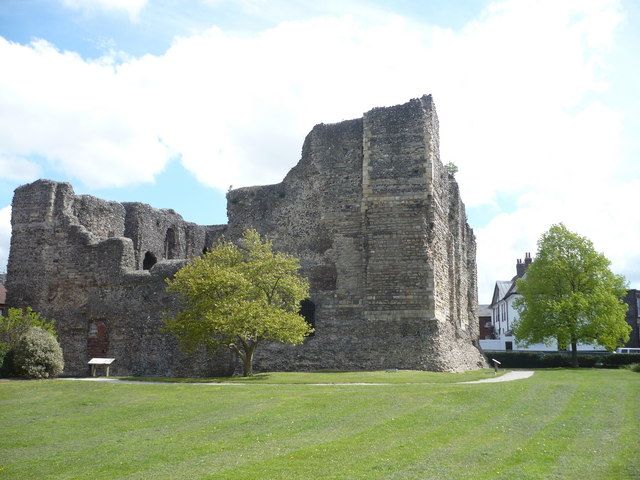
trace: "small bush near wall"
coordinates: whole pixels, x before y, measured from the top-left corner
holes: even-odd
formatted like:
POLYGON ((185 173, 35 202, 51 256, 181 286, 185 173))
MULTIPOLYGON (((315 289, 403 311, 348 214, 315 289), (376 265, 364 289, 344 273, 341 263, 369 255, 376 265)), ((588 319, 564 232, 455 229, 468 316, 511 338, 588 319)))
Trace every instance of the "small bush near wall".
MULTIPOLYGON (((492 366, 491 358, 498 360, 503 368, 547 368, 570 367, 572 366, 570 353, 558 352, 517 352, 519 351, 505 352, 484 352, 487 359, 492 366)), ((578 358, 579 366, 585 368, 601 367, 608 368, 615 368, 636 363, 640 363, 640 354, 625 354, 579 353, 578 358)))
POLYGON ((29 307, 21 309, 19 308, 9 308, 7 312, 6 316, 0 316, 0 377, 8 377, 17 375, 14 363, 15 351, 17 346, 32 327, 36 327, 53 337, 54 341, 56 337, 56 330, 53 321, 46 319, 29 307))
POLYGON ((7 343, 0 342, 0 376, 7 376, 11 374, 12 368, 12 354, 11 349, 7 343))
POLYGON ((24 335, 17 344, 14 351, 13 360, 13 368, 16 375, 29 378, 49 378, 57 376, 62 372, 64 365, 62 351, 55 337, 50 333, 38 327, 32 327, 24 335))

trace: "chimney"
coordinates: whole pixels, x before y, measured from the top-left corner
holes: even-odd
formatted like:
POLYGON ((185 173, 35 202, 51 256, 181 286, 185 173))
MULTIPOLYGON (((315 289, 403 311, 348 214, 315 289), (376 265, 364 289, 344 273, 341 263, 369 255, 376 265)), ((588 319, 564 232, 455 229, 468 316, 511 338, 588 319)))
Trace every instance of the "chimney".
POLYGON ((532 262, 532 258, 530 252, 526 252, 525 255, 524 261, 521 259, 517 259, 516 270, 517 274, 517 278, 521 278, 525 273, 532 262))
POLYGON ((521 259, 517 259, 516 269, 517 275, 515 275, 519 278, 523 276, 526 270, 525 264, 521 259))
POLYGON ((530 252, 528 252, 525 254, 525 258, 524 262, 525 266, 525 271, 527 270, 529 266, 532 262, 532 260, 530 252))

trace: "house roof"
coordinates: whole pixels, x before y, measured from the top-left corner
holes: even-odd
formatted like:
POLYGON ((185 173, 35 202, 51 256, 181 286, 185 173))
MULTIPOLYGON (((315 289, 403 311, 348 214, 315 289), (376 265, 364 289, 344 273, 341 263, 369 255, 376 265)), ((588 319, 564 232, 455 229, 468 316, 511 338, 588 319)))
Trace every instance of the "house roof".
POLYGON ((6 289, 4 285, 0 283, 0 305, 4 305, 6 300, 6 289))
POLYGON ((507 281, 496 281, 494 289, 494 293, 492 299, 491 305, 494 305, 505 297, 514 283, 511 279, 507 281))
POLYGON ((492 313, 490 306, 491 305, 485 304, 480 304, 478 310, 478 316, 482 317, 483 316, 488 316, 490 317, 492 313))

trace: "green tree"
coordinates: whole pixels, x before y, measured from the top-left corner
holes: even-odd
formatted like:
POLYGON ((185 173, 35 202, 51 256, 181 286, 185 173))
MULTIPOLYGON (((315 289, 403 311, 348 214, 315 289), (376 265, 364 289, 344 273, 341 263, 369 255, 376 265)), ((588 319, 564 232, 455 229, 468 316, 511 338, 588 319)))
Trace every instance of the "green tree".
POLYGON ((517 281, 517 292, 523 296, 516 301, 516 307, 520 313, 520 318, 515 326, 514 333, 517 339, 525 343, 549 342, 555 338, 560 348, 571 344, 573 365, 577 366, 577 346, 579 342, 600 344, 611 351, 628 340, 630 328, 625 319, 627 305, 621 300, 627 291, 624 278, 611 272, 609 260, 601 253, 596 252, 591 241, 584 237, 570 231, 561 223, 552 227, 539 239, 537 256, 528 269, 525 276, 517 281))
POLYGON ((56 331, 54 322, 43 317, 38 313, 32 310, 30 306, 23 309, 17 308, 9 308, 6 316, 0 316, 0 371, 6 374, 13 374, 13 369, 12 362, 13 352, 21 338, 28 332, 31 327, 38 327, 56 337, 56 331))
POLYGON ((314 329, 298 314, 300 302, 309 296, 308 282, 299 275, 300 264, 298 259, 290 255, 273 251, 271 241, 262 241, 256 230, 246 230, 239 245, 223 241, 204 255, 193 260, 177 272, 173 279, 167 279, 167 291, 177 293, 183 304, 182 310, 174 317, 166 320, 166 330, 176 335, 182 348, 187 351, 192 351, 200 345, 214 350, 225 344, 242 359, 244 376, 252 375, 254 351, 262 341, 272 341, 299 345, 314 329))

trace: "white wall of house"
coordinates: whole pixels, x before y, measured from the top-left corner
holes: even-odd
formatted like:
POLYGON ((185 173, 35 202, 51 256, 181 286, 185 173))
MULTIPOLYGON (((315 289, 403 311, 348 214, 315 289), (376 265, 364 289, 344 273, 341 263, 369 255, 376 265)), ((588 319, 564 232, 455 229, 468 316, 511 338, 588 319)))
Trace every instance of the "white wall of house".
MULTIPOLYGON (((547 345, 543 343, 539 343, 526 345, 519 343, 512 334, 514 324, 519 318, 518 312, 514 306, 515 300, 521 296, 517 294, 510 294, 496 303, 492 310, 492 321, 497 339, 485 340, 480 340, 480 345, 483 350, 492 351, 503 351, 507 350, 528 351, 558 351, 557 342, 554 340, 547 345), (510 344, 511 348, 507 348, 510 344)), ((604 347, 599 345, 583 344, 577 344, 577 351, 605 351, 604 347)))

